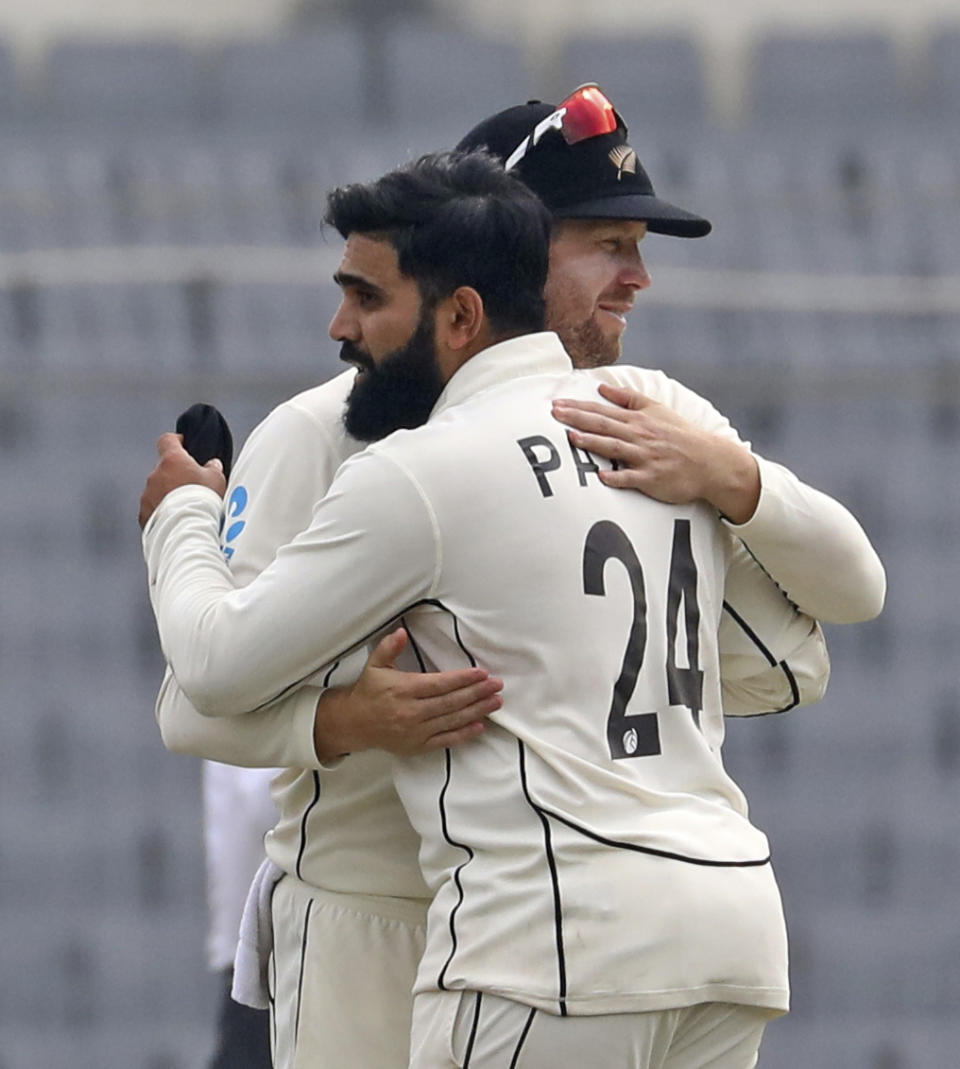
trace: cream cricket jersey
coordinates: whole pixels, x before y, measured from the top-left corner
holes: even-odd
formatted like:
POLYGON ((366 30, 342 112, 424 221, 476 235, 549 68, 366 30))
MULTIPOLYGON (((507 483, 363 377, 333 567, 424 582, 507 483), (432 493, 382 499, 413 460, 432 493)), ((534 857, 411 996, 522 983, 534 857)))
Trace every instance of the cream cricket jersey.
MULTIPOLYGON (((218 762, 285 769, 272 785, 281 818, 266 838, 266 853, 286 871, 318 887, 342 893, 425 899, 429 895, 416 861, 418 841, 401 806, 392 781, 390 755, 379 751, 368 751, 321 769, 313 748, 313 718, 319 690, 308 685, 281 705, 245 716, 213 718, 199 714, 168 671, 158 697, 157 714, 166 746, 218 762)), ((236 460, 224 500, 221 542, 236 586, 245 586, 271 563, 279 548, 309 526, 314 507, 327 491, 340 464, 362 447, 343 430, 343 407, 355 374, 351 371, 282 403, 252 432, 236 460)), ((351 682, 366 659, 364 651, 336 667, 335 682, 351 682)))
MULTIPOLYGON (((157 701, 157 715, 164 741, 170 749, 217 761, 257 767, 277 766, 289 769, 274 785, 283 818, 267 837, 265 850, 278 865, 315 886, 344 893, 421 898, 428 894, 416 861, 417 841, 394 790, 389 756, 376 752, 358 754, 329 768, 320 768, 313 749, 313 718, 318 689, 307 686, 272 706, 243 716, 201 716, 168 672, 157 701)), ((354 376, 351 371, 280 404, 253 432, 236 460, 225 500, 221 537, 236 585, 246 585, 272 561, 278 549, 309 525, 315 503, 326 493, 341 462, 359 450, 359 444, 344 434, 341 413, 354 376)), ((785 709, 817 700, 826 684, 828 663, 820 632, 807 617, 798 614, 738 540, 726 576, 725 607, 719 635, 725 713, 739 715, 785 709)), ((789 590, 794 599, 822 598, 817 585, 833 592, 855 569, 850 560, 862 551, 856 540, 859 530, 842 509, 839 516, 852 528, 851 549, 831 570, 818 546, 836 543, 845 526, 830 514, 836 503, 807 489, 785 504, 780 493, 765 489, 750 546, 760 554, 774 537, 779 555, 797 575, 789 590), (811 535, 808 529, 814 515, 821 530, 811 535), (775 514, 776 522, 763 522, 765 513, 775 514)), ((364 654, 337 664, 332 682, 352 682, 364 654)), ((718 425, 723 422, 708 405, 693 414, 692 395, 683 394, 688 413, 718 425)))
POLYGON ((782 921, 763 836, 747 822, 743 798, 719 763, 722 728, 717 634, 732 538, 704 504, 676 508, 601 486, 595 460, 570 448, 548 405, 555 396, 592 397, 599 377, 637 387, 704 425, 709 405, 659 374, 628 367, 573 375, 555 337, 543 334, 497 345, 469 362, 451 381, 427 427, 394 435, 344 465, 310 526, 256 582, 236 591, 213 541, 217 507, 210 492, 187 487, 169 496, 144 534, 163 646, 183 687, 210 713, 256 708, 282 695, 400 617, 408 626, 425 668, 480 663, 505 678, 505 706, 481 741, 446 754, 399 764, 396 782, 423 842, 421 864, 436 897, 420 986, 482 987, 559 1012, 605 1012, 722 998, 782 1008, 786 999, 782 921))

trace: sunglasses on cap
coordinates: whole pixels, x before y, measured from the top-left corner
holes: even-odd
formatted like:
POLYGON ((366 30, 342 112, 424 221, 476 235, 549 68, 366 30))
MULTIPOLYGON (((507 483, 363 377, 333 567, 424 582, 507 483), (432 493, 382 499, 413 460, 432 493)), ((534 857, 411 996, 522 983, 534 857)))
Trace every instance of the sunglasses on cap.
POLYGON ((535 147, 546 133, 551 130, 559 131, 568 145, 573 145, 592 138, 615 132, 622 122, 613 105, 596 83, 587 83, 577 88, 556 110, 538 123, 530 134, 524 138, 507 159, 504 166, 506 171, 510 171, 535 147))

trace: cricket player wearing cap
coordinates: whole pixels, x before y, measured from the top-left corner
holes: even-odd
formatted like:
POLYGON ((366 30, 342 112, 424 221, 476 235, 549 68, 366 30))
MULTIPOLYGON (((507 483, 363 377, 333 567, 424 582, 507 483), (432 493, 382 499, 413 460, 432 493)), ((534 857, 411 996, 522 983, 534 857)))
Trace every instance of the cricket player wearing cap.
MULTIPOLYGON (((235 717, 202 717, 168 675, 157 709, 165 740, 170 747, 234 763, 290 766, 276 789, 284 816, 268 841, 268 851, 285 874, 274 892, 277 1065, 404 1066, 410 986, 422 944, 422 918, 429 893, 415 866, 415 840, 393 794, 388 759, 371 746, 411 755, 454 740, 448 731, 430 735, 430 719, 394 706, 391 716, 379 717, 378 690, 410 686, 409 678, 390 671, 406 635, 397 631, 382 642, 357 683, 339 690, 303 689, 278 707, 235 717), (279 990, 292 975, 292 991, 279 990), (364 1013, 352 1012, 362 998, 364 1013)), ((341 411, 354 379, 350 373, 280 406, 251 437, 234 471, 227 494, 227 537, 235 583, 245 584, 271 560, 278 546, 308 525, 314 502, 328 487, 338 463, 360 447, 342 430, 341 411)), ((829 620, 868 618, 882 599, 882 570, 858 524, 837 504, 767 466, 756 515, 738 529, 796 602, 829 620)), ((726 610, 720 622, 726 712, 745 713, 781 709, 819 697, 827 668, 819 631, 742 552, 727 573, 726 610)), ((551 250, 548 300, 554 280, 581 299, 586 330, 592 321, 607 345, 607 356, 586 361, 605 364, 616 357, 628 300, 649 283, 633 238, 605 237, 559 256, 556 236, 551 250)), ((687 391, 678 391, 689 425, 672 409, 651 403, 652 424, 673 449, 671 463, 651 476, 667 485, 677 472, 689 474, 705 445, 729 436, 729 425, 687 391)), ((660 211, 662 203, 643 187, 629 212, 660 211)), ((666 207, 673 213, 653 225, 682 227, 697 217, 666 207)), ((359 667, 343 664, 319 682, 332 683, 356 674, 359 667)), ((532 151, 550 146, 553 129, 540 138, 532 151)), ((610 163, 610 151, 602 153, 603 182, 610 163)), ((615 226, 636 226, 638 220, 624 216, 615 226)), ((710 228, 702 219, 686 236, 710 228)), ((539 118, 510 147, 517 149, 539 118)), ((616 474, 604 469, 598 477, 607 482, 616 474)))

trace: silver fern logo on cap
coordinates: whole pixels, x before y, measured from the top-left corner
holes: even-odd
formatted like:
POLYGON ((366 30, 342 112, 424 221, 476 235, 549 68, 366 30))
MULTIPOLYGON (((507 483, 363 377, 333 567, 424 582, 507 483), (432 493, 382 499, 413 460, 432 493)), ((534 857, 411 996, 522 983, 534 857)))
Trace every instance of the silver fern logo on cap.
POLYGON ((609 156, 610 160, 617 168, 617 177, 619 181, 624 173, 636 174, 638 161, 636 153, 634 149, 627 145, 621 145, 615 147, 610 151, 609 156))

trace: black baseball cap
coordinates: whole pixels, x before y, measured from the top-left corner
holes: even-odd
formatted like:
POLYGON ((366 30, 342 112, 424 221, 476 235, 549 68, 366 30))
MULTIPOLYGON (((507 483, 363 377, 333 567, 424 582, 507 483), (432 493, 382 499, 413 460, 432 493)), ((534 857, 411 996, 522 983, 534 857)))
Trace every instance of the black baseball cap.
MULTIPOLYGON (((708 220, 657 197, 649 177, 627 140, 628 130, 621 117, 606 100, 616 129, 568 143, 559 120, 539 136, 509 168, 540 197, 555 218, 622 219, 646 221, 650 232, 688 238, 705 237, 713 228, 708 220)), ((516 156, 520 147, 548 117, 559 114, 557 106, 535 100, 497 113, 475 126, 456 146, 460 152, 484 148, 505 162, 516 156)))

